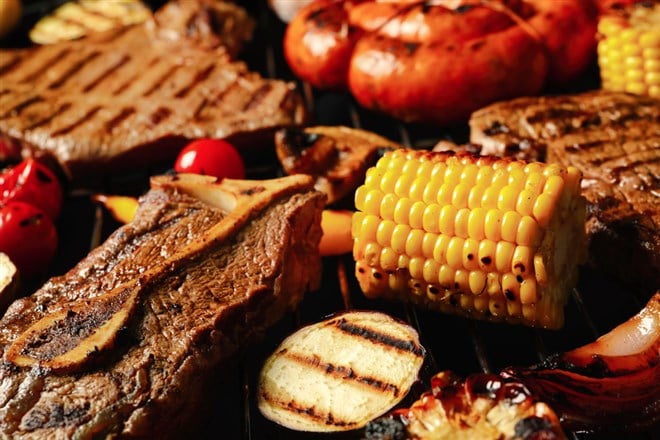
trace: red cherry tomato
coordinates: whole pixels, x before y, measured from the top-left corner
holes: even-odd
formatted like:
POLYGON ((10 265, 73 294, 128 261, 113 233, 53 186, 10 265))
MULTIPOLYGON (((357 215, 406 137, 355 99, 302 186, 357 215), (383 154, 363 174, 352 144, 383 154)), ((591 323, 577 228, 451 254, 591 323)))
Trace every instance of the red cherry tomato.
POLYGON ((192 173, 213 176, 220 178, 244 179, 245 175, 245 170, 242 158, 233 145, 221 139, 199 139, 188 144, 179 154, 175 162, 174 167, 175 171, 181 173, 192 173))
POLYGON ((57 218, 60 212, 62 204, 62 189, 57 178, 49 168, 34 159, 26 159, 14 167, 7 170, 0 175, 0 205, 12 201, 23 201, 41 209, 53 220, 57 218))
POLYGON ((58 242, 56 229, 52 221, 44 211, 27 203, 19 201, 11 201, 0 208, 0 252, 5 252, 23 275, 30 276, 42 273, 47 267, 55 254, 58 242))

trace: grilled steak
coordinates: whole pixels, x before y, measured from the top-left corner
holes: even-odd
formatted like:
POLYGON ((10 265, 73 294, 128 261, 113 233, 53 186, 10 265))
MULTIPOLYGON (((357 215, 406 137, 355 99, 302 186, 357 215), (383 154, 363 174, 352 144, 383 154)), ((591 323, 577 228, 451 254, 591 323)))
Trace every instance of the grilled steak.
POLYGON ((0 323, 0 438, 94 438, 114 435, 159 438, 177 437, 192 428, 191 421, 209 399, 205 389, 221 364, 236 353, 239 348, 297 304, 306 290, 318 288, 321 265, 317 247, 321 235, 320 218, 325 196, 313 190, 309 176, 294 176, 268 181, 224 181, 220 184, 201 176, 182 175, 152 179, 152 189, 143 197, 135 220, 121 228, 64 276, 53 278, 34 294, 13 303, 0 323))
POLYGON ((0 139, 25 155, 44 156, 55 160, 69 178, 77 180, 172 159, 189 139, 204 137, 229 138, 240 145, 243 138, 301 122, 304 116, 302 101, 291 83, 263 78, 248 69, 243 63, 232 61, 230 54, 234 49, 218 43, 241 40, 235 34, 243 35, 243 21, 231 14, 214 13, 209 1, 174 3, 157 12, 152 20, 145 23, 93 35, 81 40, 34 48, 0 52, 0 139), (213 39, 210 34, 217 29, 219 34, 213 39), (202 9, 197 12, 191 8, 196 5, 202 9))
POLYGON ((570 96, 523 98, 492 105, 474 113, 470 122, 472 142, 483 144, 483 153, 505 155, 525 150, 545 151, 548 161, 578 167, 584 174, 583 191, 590 204, 588 208, 587 230, 590 236, 590 252, 593 262, 604 271, 650 292, 660 288, 660 101, 650 98, 620 93, 599 91, 570 96))

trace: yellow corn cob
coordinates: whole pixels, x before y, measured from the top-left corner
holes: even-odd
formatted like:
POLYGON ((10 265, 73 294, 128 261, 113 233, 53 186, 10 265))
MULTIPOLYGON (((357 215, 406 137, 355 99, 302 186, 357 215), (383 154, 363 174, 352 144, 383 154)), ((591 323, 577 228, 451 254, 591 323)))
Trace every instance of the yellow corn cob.
POLYGON ((599 21, 598 30, 600 40, 598 46, 598 60, 603 88, 615 91, 624 91, 637 94, 644 94, 660 99, 660 4, 641 3, 622 11, 614 11, 603 16, 599 21))
POLYGON ((563 325, 565 304, 570 290, 577 281, 577 265, 585 258, 585 200, 580 195, 580 172, 574 168, 447 152, 437 153, 416 150, 402 149, 386 153, 367 173, 364 184, 356 190, 355 203, 357 210, 352 219, 353 252, 356 262, 356 274, 362 290, 369 297, 399 298, 442 311, 482 319, 515 322, 548 328, 558 328, 563 325))

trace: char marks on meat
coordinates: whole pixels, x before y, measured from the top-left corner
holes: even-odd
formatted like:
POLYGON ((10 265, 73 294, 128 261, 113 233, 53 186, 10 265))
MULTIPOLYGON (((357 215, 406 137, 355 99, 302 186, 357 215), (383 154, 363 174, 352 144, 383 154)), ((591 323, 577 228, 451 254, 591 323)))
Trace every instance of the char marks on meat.
POLYGON ((502 155, 531 148, 535 155, 547 155, 547 161, 576 166, 584 175, 583 185, 584 195, 589 200, 587 226, 590 237, 590 254, 596 266, 631 284, 653 293, 660 286, 660 101, 653 98, 613 92, 597 91, 577 95, 534 98, 522 98, 492 105, 474 113, 470 121, 471 141, 483 145, 482 153, 502 155))
POLYGON ((233 60, 231 55, 238 50, 252 24, 243 10, 237 7, 221 8, 222 2, 186 1, 169 3, 154 14, 152 21, 89 36, 85 39, 26 49, 0 51, 0 139, 22 151, 23 155, 43 156, 57 163, 70 179, 80 180, 129 168, 136 169, 162 161, 172 160, 178 151, 188 140, 203 137, 230 138, 236 141, 285 126, 298 125, 305 117, 302 101, 293 84, 273 79, 265 79, 247 69, 245 64, 233 60))
POLYGON ((319 288, 321 265, 318 249, 323 195, 313 190, 313 181, 306 175, 266 181, 241 181, 200 184, 172 176, 155 179, 151 190, 142 198, 135 220, 119 229, 68 273, 50 280, 33 295, 13 302, 0 324, 0 438, 93 438, 114 435, 154 438, 179 437, 195 425, 189 422, 209 403, 208 385, 222 371, 217 369, 249 341, 298 303, 306 290, 319 288), (61 353, 89 335, 91 326, 104 324, 90 321, 76 327, 76 309, 108 321, 105 312, 116 313, 117 305, 106 300, 108 293, 132 284, 141 289, 136 304, 110 346, 90 350, 85 361, 74 366, 77 371, 55 370, 45 366, 53 354, 39 348, 45 345, 61 353), (16 342, 42 321, 64 311, 63 325, 49 327, 23 345, 16 342), (40 360, 31 366, 17 366, 11 351, 40 360), (207 201, 222 202, 211 206, 207 201))

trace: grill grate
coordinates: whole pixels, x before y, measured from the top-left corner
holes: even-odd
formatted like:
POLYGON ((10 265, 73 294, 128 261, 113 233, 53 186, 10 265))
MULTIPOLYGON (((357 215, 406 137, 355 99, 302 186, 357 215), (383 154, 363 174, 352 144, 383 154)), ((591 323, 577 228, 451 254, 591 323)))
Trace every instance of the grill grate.
MULTIPOLYGON (((402 404, 408 405, 427 389, 430 377, 440 370, 449 369, 464 375, 477 372, 496 372, 509 365, 529 365, 545 359, 549 354, 570 349, 586 343, 624 321, 638 311, 646 300, 585 269, 578 286, 572 293, 566 312, 566 325, 564 329, 554 332, 508 325, 472 321, 422 310, 409 305, 368 300, 361 294, 353 273, 353 261, 350 256, 325 258, 322 277, 323 285, 320 291, 307 295, 296 312, 289 315, 264 336, 262 341, 246 349, 240 361, 221 373, 221 385, 208 397, 212 405, 213 420, 205 431, 208 438, 227 438, 248 440, 273 439, 313 439, 319 435, 293 432, 267 421, 258 411, 255 400, 256 377, 264 360, 284 337, 303 325, 318 321, 332 313, 347 309, 373 309, 383 311, 408 322, 418 330, 428 353, 420 381, 402 404)), ((467 126, 444 129, 400 123, 390 118, 370 112, 357 106, 348 94, 313 90, 308 84, 300 84, 300 89, 314 118, 314 125, 344 125, 371 130, 412 148, 428 148, 440 140, 466 141, 467 126)), ((99 244, 118 226, 101 207, 93 205, 85 191, 75 191, 68 197, 58 224, 60 247, 53 274, 63 273, 99 244)), ((280 42, 285 27, 262 1, 249 3, 248 8, 258 22, 258 32, 243 56, 251 67, 270 77, 296 80, 284 62, 280 42)), ((61 0, 27 2, 21 27, 5 45, 18 46, 27 44, 27 31, 37 18, 61 4, 61 0)), ((108 193, 139 193, 146 188, 148 175, 154 170, 146 170, 143 174, 118 178, 105 182, 103 190, 108 193)), ((351 439, 360 437, 360 432, 323 436, 330 439, 351 439)), ((594 69, 576 89, 595 84, 597 80, 594 69)), ((569 433, 569 438, 587 440, 602 438, 585 434, 569 433)), ((653 439, 653 432, 625 436, 630 439, 653 439)), ((158 7, 164 1, 150 1, 151 6, 158 7)), ((263 174, 262 169, 251 172, 263 174)))

